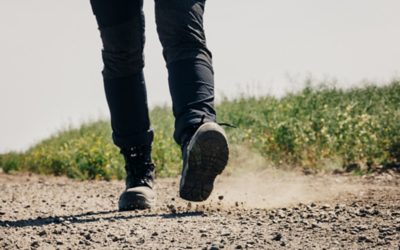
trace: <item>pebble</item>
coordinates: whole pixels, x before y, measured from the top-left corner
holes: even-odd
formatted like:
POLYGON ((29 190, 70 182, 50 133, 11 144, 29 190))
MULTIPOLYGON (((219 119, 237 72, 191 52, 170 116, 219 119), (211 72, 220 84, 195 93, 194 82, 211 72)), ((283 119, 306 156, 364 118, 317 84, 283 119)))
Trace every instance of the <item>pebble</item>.
POLYGON ((47 233, 45 230, 43 230, 39 232, 38 235, 42 237, 48 234, 47 233))
POLYGON ((359 236, 358 238, 358 242, 364 242, 371 243, 372 241, 372 240, 365 236, 359 236))
POLYGON ((284 211, 282 210, 278 210, 277 215, 278 217, 282 219, 286 217, 286 215, 284 211))
POLYGON ((175 206, 171 204, 172 205, 167 205, 168 210, 169 209, 171 213, 176 214, 177 212, 177 210, 175 206))
POLYGON ((276 241, 280 241, 282 238, 282 234, 278 232, 279 233, 275 233, 272 238, 272 240, 276 241))
POLYGON ((90 234, 88 233, 89 234, 85 234, 85 236, 84 236, 86 240, 91 240, 92 239, 90 234))
POLYGON ((55 217, 55 222, 61 223, 65 221, 66 220, 62 217, 57 217, 56 219, 55 217))
POLYGON ((31 243, 31 247, 36 248, 40 246, 39 242, 38 241, 34 241, 31 243))
POLYGON ((221 236, 229 236, 231 233, 228 231, 223 231, 222 233, 221 231, 221 236))
POLYGON ((321 208, 327 210, 325 209, 329 209, 332 207, 330 205, 326 204, 325 204, 321 206, 321 208))

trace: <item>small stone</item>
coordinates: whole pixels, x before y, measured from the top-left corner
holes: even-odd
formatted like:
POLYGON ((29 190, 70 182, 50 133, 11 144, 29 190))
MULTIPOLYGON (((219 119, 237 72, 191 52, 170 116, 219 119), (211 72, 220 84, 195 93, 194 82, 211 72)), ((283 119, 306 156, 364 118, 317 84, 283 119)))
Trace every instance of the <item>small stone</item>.
POLYGON ((38 241, 34 241, 31 243, 31 247, 34 248, 36 248, 40 246, 39 242, 38 241))
POLYGON ((231 233, 228 231, 223 231, 222 233, 221 231, 221 236, 229 236, 231 233))
POLYGON ((317 222, 313 223, 311 225, 312 228, 319 228, 322 226, 317 222))
POLYGON ((70 222, 72 221, 66 220, 61 224, 66 225, 68 225, 72 223, 70 222))
POLYGON ((55 222, 61 223, 65 221, 65 219, 61 217, 57 217, 56 219, 55 217, 55 222))
POLYGON ((279 233, 275 233, 272 239, 272 240, 276 241, 280 241, 282 238, 282 234, 278 232, 279 233))
POLYGON ((169 209, 171 213, 176 214, 177 212, 177 210, 175 206, 171 204, 172 205, 167 205, 168 210, 169 209))
POLYGON ((91 235, 90 234, 86 234, 85 237, 86 240, 91 240, 91 235))
POLYGON ((278 217, 282 219, 286 217, 286 215, 284 211, 282 210, 278 210, 277 215, 278 217))
POLYGON ((331 206, 327 204, 325 204, 320 207, 323 209, 327 209, 331 208, 331 206))
POLYGON ((363 231, 368 230, 368 226, 366 225, 358 225, 357 228, 359 231, 363 231))
POLYGON ((47 232, 44 230, 41 231, 37 234, 41 237, 45 236, 46 234, 47 236, 47 232))
POLYGON ((53 234, 59 235, 63 233, 62 232, 60 229, 54 229, 53 232, 53 234))
POLYGON ((336 210, 343 209, 347 206, 344 204, 337 204, 335 207, 336 210))
POLYGON ((370 243, 373 241, 365 236, 359 236, 358 238, 358 242, 365 242, 370 243))
POLYGON ((219 198, 218 199, 221 201, 225 198, 223 197, 225 196, 221 195, 217 197, 219 198))
POLYGON ((354 202, 349 206, 356 208, 354 207, 359 207, 359 205, 355 202, 354 202))

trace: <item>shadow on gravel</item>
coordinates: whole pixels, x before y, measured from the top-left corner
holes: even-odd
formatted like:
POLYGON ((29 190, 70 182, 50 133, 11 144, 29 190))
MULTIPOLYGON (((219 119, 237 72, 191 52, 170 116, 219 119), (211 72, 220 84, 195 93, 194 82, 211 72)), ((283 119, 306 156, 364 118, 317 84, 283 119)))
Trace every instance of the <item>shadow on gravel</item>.
POLYGON ((37 226, 43 226, 51 224, 62 224, 64 225, 69 224, 92 223, 90 222, 104 221, 115 222, 119 220, 124 220, 140 218, 144 218, 159 217, 165 219, 171 219, 187 217, 201 216, 205 213, 201 212, 194 212, 172 213, 160 214, 162 213, 138 214, 130 214, 133 212, 121 212, 117 210, 108 210, 110 211, 88 212, 76 215, 58 216, 52 216, 43 218, 39 216, 35 219, 30 219, 11 221, 4 221, 0 220, 0 227, 12 227, 19 228, 37 226), (102 215, 113 215, 108 217, 95 217, 102 215))

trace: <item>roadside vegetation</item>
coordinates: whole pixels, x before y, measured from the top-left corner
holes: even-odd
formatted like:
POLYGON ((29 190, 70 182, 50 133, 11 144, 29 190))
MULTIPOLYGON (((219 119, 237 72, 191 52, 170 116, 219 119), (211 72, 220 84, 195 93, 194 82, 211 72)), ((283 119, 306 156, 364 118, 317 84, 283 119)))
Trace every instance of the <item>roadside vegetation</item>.
MULTIPOLYGON (((297 93, 291 93, 282 98, 268 96, 257 98, 244 96, 233 100, 224 99, 217 107, 219 121, 233 124, 238 128, 226 128, 233 154, 230 162, 241 164, 236 159, 245 157, 248 153, 260 155, 269 166, 298 168, 314 172, 330 169, 343 170, 348 169, 361 173, 367 173, 378 166, 389 166, 400 162, 400 81, 394 80, 391 84, 380 87, 372 85, 346 90, 338 89, 330 86, 308 87, 297 93)), ((122 179, 124 175, 123 161, 117 149, 112 145, 108 120, 84 124, 79 128, 72 128, 61 131, 49 138, 40 142, 24 152, 12 152, 0 155, 0 166, 4 172, 19 171, 28 171, 41 174, 66 175, 71 178, 84 179, 122 179)), ((158 177, 175 176, 180 173, 181 156, 179 147, 172 140, 173 126, 173 118, 169 107, 156 107, 151 112, 152 124, 156 132, 153 148, 153 158, 157 166, 158 177)), ((244 164, 241 168, 249 167, 244 164)))

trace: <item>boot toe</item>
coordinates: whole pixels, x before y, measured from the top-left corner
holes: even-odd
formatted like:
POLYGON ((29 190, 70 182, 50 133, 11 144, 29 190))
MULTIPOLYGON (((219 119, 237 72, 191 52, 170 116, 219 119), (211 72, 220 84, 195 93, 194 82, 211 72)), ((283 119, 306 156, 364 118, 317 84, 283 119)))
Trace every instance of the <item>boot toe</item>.
POLYGON ((155 201, 155 191, 150 188, 145 186, 141 186, 139 187, 129 188, 122 193, 119 199, 119 211, 139 210, 148 209, 152 207, 154 205, 155 201))

